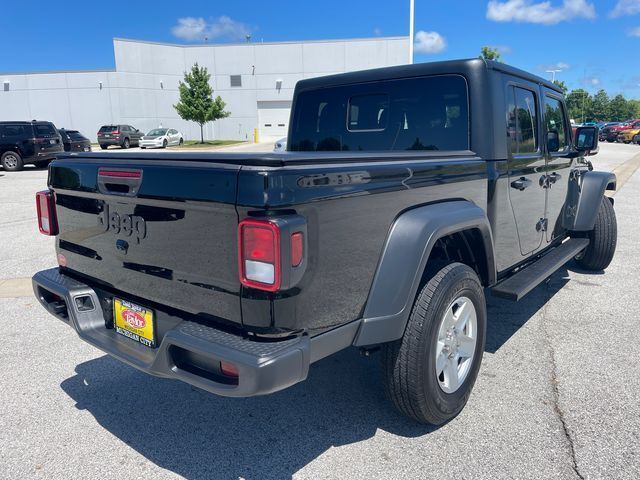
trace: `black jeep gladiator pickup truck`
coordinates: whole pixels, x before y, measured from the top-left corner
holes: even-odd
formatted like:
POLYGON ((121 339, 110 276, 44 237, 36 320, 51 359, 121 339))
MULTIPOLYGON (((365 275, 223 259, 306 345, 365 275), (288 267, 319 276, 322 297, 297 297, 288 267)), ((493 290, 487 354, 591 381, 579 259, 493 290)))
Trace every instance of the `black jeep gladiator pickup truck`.
POLYGON ((617 187, 614 174, 594 171, 586 157, 597 151, 597 128, 583 127, 572 133, 561 91, 552 83, 503 64, 477 59, 385 68, 305 80, 297 83, 292 109, 287 152, 258 154, 63 154, 49 166, 48 190, 37 194, 40 231, 57 237, 58 267, 34 275, 34 293, 46 309, 75 329, 82 339, 126 363, 151 374, 178 379, 219 395, 242 397, 272 393, 305 380, 312 363, 350 346, 371 349, 381 345, 385 390, 399 411, 423 423, 440 424, 457 415, 466 403, 478 373, 485 344, 486 321, 485 292, 517 301, 572 258, 584 269, 603 271, 613 258, 617 232, 613 203, 604 193, 617 187))

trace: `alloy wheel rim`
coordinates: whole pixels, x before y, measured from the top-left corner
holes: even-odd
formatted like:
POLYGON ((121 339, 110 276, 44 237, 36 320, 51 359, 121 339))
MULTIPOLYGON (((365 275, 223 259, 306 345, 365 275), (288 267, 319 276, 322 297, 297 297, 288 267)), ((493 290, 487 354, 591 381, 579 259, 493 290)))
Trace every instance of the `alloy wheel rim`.
POLYGON ((456 299, 449 305, 440 323, 435 351, 435 372, 440 388, 446 393, 450 394, 456 392, 467 378, 473 364, 477 342, 477 313, 473 302, 467 297, 462 296, 456 299))
POLYGON ((17 158, 14 156, 16 155, 7 155, 5 158, 5 165, 9 168, 15 168, 17 165, 17 158))

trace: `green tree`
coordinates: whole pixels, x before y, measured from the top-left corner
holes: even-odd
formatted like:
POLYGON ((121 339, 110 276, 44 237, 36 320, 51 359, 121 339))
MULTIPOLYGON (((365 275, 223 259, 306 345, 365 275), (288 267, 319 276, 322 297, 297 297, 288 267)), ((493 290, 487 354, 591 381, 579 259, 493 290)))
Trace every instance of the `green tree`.
POLYGON ((557 86, 562 90, 564 95, 566 95, 568 90, 568 88, 565 82, 561 80, 553 80, 553 83, 557 86))
POLYGON ((640 118, 640 100, 636 99, 631 99, 633 100, 628 100, 630 107, 631 108, 633 112, 631 116, 634 118, 640 118))
POLYGON ((566 104, 570 118, 578 122, 583 122, 587 121, 587 115, 592 109, 592 98, 586 90, 582 89, 577 89, 571 91, 566 97, 566 104))
POLYGON ((589 117, 595 121, 605 121, 609 120, 610 116, 610 100, 608 95, 605 90, 601 89, 594 95, 589 116, 589 117))
POLYGON ((181 118, 188 121, 194 121, 200 126, 201 134, 201 143, 204 143, 203 128, 205 124, 229 116, 230 112, 225 111, 226 104, 219 95, 213 99, 213 90, 209 82, 211 76, 208 72, 206 67, 201 67, 196 63, 192 68, 190 72, 185 72, 184 77, 184 81, 179 81, 179 93, 180 97, 178 103, 173 106, 181 118))
POLYGON ((482 45, 481 50, 480 58, 502 62, 501 55, 498 49, 488 46, 483 46, 482 45))
POLYGON ((610 109, 611 119, 615 121, 622 121, 630 119, 634 113, 634 106, 623 97, 625 96, 618 94, 611 100, 610 105, 610 109))

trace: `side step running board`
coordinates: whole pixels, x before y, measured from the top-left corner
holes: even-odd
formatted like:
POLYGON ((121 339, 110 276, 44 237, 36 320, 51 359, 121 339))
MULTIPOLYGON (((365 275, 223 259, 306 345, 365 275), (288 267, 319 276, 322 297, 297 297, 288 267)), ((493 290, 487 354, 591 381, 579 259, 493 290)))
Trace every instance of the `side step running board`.
POLYGON ((493 295, 499 297, 515 301, 518 301, 571 259, 581 251, 588 246, 589 240, 585 238, 574 238, 566 241, 536 261, 512 276, 494 286, 491 291, 493 295))

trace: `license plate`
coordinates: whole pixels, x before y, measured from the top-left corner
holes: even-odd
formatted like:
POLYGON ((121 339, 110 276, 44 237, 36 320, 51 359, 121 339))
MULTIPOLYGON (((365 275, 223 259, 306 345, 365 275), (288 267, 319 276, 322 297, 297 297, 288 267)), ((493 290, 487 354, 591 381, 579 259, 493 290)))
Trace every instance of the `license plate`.
POLYGON ((156 347, 154 331, 154 319, 152 311, 128 301, 117 298, 114 298, 113 304, 114 318, 114 326, 117 333, 148 347, 156 347))
POLYGON ((55 144, 56 142, 56 140, 54 139, 50 139, 49 142, 51 144, 55 144))
POLYGON ((90 148, 88 147, 84 147, 84 151, 87 152, 91 151, 90 150, 90 148))

